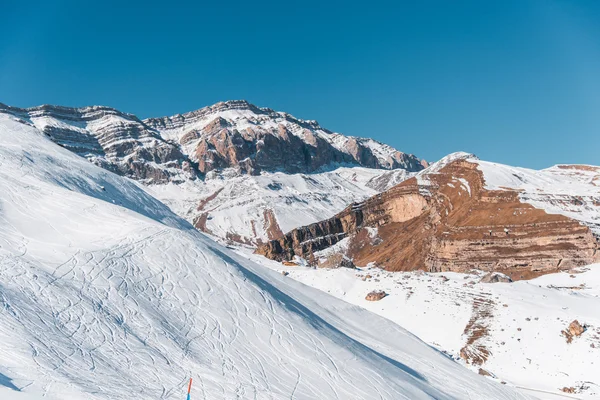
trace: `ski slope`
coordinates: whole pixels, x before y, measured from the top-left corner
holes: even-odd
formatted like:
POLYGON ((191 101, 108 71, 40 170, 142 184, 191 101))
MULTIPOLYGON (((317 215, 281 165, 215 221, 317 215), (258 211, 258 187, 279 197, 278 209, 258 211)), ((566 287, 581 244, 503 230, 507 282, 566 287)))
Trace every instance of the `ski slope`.
POLYGON ((3 399, 167 399, 184 397, 188 378, 194 378, 193 398, 200 399, 522 399, 526 397, 507 387, 477 376, 391 322, 261 267, 217 245, 144 191, 136 183, 103 170, 49 141, 36 129, 4 115, 0 117, 0 348, 0 393, 3 399))
MULTIPOLYGON (((504 381, 545 400, 564 398, 600 399, 600 263, 568 273, 549 274, 532 280, 509 283, 480 283, 483 272, 460 273, 388 272, 376 267, 353 269, 345 268, 329 269, 298 266, 286 266, 258 255, 248 254, 250 258, 273 270, 289 273, 288 278, 296 280, 389 319, 413 333, 426 342, 450 355, 476 372, 481 368, 493 375, 493 379, 504 381), (466 364, 460 353, 472 336, 470 326, 479 326, 484 334, 474 340, 468 351, 485 349, 489 354, 482 365, 466 364), (562 333, 574 319, 587 326, 586 332, 568 344, 562 333), (366 294, 375 290, 383 290, 388 295, 380 301, 372 302, 365 299, 366 294), (568 395, 560 391, 566 387, 576 388, 576 394, 568 395)), ((239 249, 243 254, 247 249, 239 249)))

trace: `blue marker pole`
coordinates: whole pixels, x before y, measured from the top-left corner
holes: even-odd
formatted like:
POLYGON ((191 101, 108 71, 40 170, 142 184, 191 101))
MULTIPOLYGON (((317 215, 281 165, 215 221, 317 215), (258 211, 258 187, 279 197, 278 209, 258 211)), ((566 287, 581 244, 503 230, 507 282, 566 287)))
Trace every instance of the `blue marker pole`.
POLYGON ((191 390, 192 382, 192 378, 190 378, 188 387, 187 400, 190 400, 191 398, 191 390))

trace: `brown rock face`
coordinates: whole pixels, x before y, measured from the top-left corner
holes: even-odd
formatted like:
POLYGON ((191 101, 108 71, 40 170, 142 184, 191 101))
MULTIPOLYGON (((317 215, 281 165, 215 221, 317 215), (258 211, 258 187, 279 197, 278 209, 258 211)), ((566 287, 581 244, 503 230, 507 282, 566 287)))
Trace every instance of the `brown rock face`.
POLYGON ((573 336, 580 336, 585 330, 585 329, 577 320, 573 320, 575 321, 572 321, 568 328, 568 332, 573 336))
POLYGON ((424 168, 423 161, 412 155, 403 153, 369 139, 346 137, 327 130, 314 121, 302 120, 285 113, 277 112, 267 108, 261 108, 242 100, 222 102, 188 113, 169 117, 148 119, 143 122, 157 131, 171 130, 175 129, 184 132, 179 138, 179 142, 198 165, 199 172, 220 171, 227 168, 234 168, 240 173, 257 174, 263 171, 282 171, 288 173, 309 173, 341 164, 356 165, 373 168, 392 169, 400 168, 409 171, 418 171, 424 168), (238 113, 238 117, 230 117, 225 118, 220 115, 231 112, 238 113), (376 147, 385 153, 383 157, 371 148, 376 147))
POLYGON ((368 293, 365 298, 368 301, 378 301, 382 299, 387 296, 387 293, 384 291, 373 291, 369 293, 368 293))
POLYGON ((438 171, 417 179, 412 178, 360 204, 354 204, 330 219, 293 230, 281 238, 259 248, 257 252, 273 259, 289 261, 295 254, 310 260, 314 253, 332 245, 345 238, 350 238, 348 254, 358 267, 372 262, 390 271, 425 269, 429 271, 467 271, 474 268, 502 272, 514 279, 526 279, 542 274, 598 261, 597 240, 588 227, 562 215, 551 214, 521 202, 516 191, 504 191, 486 190, 483 175, 475 163, 457 159, 438 171), (376 227, 378 239, 375 243, 365 232, 376 227))
POLYGON ((351 165, 385 169, 402 169, 415 172, 423 169, 423 161, 412 155, 403 153, 371 139, 348 137, 327 130, 314 121, 301 120, 288 114, 255 106, 245 101, 227 101, 187 113, 169 117, 141 120, 134 115, 103 106, 72 108, 47 105, 23 109, 0 104, 0 113, 12 114, 23 122, 36 124, 51 140, 104 168, 147 184, 178 183, 195 179, 213 171, 219 173, 229 169, 239 174, 258 174, 262 171, 293 173, 310 173, 324 169, 334 169, 341 165, 351 165))
POLYGON ((578 320, 575 320, 571 322, 566 330, 562 331, 563 336, 565 336, 567 341, 567 343, 571 343, 575 337, 579 337, 580 336, 585 332, 586 328, 580 324, 578 320))

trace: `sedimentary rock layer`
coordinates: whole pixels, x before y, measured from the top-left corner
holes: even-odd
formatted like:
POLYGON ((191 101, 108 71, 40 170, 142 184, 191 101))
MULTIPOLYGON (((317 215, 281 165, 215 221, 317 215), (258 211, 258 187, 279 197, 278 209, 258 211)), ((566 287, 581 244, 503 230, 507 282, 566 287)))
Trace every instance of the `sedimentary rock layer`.
POLYGON ((526 278, 548 272, 591 263, 598 260, 598 241, 589 228, 578 221, 562 215, 552 214, 521 201, 516 190, 486 190, 483 174, 475 162, 459 159, 438 170, 409 179, 381 194, 375 196, 362 203, 349 206, 333 218, 293 230, 278 240, 274 240, 259 248, 257 252, 275 260, 289 260, 298 255, 318 264, 318 252, 342 240, 349 242, 342 250, 360 267, 373 262, 385 269, 394 271, 422 269, 430 271, 465 271, 473 268, 502 271, 517 279, 526 278))

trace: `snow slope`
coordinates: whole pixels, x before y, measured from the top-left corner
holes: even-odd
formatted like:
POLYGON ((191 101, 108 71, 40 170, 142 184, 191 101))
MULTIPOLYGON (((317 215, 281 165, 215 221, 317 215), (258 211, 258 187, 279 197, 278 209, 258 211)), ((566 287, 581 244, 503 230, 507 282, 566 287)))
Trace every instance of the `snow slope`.
MULTIPOLYGON (((205 223, 200 229, 220 238, 231 238, 244 243, 255 244, 259 241, 265 242, 275 237, 269 235, 269 231, 273 228, 284 233, 298 227, 328 218, 345 208, 347 204, 363 200, 377 193, 376 189, 370 187, 375 179, 380 178, 384 171, 359 167, 349 168, 341 167, 332 171, 310 174, 264 173, 258 176, 244 175, 225 176, 217 175, 204 181, 190 181, 180 184, 149 185, 146 190, 166 204, 179 215, 192 222, 204 215, 205 223), (272 213, 274 220, 266 218, 265 212, 272 213)), ((399 169, 405 175, 413 174, 399 169)))
POLYGON ((133 181, 114 175, 55 145, 33 128, 0 115, 0 265, 0 395, 10 399, 80 399, 183 398, 187 379, 194 378, 194 397, 210 399, 426 399, 453 399, 457 398, 516 399, 527 398, 511 389, 473 374, 389 321, 260 267, 214 243, 149 195, 133 181))
POLYGON ((560 389, 573 386, 577 391, 573 398, 600 398, 600 265, 593 265, 582 269, 582 273, 572 275, 565 273, 547 275, 533 280, 510 283, 479 283, 482 274, 436 273, 411 272, 403 273, 386 272, 378 268, 350 269, 317 269, 285 266, 257 255, 248 256, 270 269, 287 272, 289 277, 387 318, 413 333, 423 340, 463 363, 461 352, 471 337, 470 322, 485 328, 486 334, 474 342, 472 346, 485 348, 490 354, 484 365, 466 365, 476 371, 482 368, 494 375, 496 380, 506 381, 542 399, 569 398, 560 389), (575 319, 588 326, 588 331, 568 345, 561 333, 575 319), (374 290, 384 290, 388 295, 380 301, 370 302, 365 299, 366 294, 374 290))

